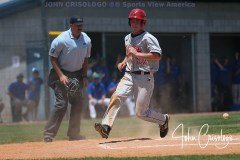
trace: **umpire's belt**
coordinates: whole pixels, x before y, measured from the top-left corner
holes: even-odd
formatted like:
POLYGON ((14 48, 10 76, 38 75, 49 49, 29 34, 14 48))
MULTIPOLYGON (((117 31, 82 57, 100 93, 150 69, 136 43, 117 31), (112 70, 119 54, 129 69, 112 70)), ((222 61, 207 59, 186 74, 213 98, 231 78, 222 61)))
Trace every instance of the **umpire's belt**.
POLYGON ((126 71, 127 73, 131 73, 139 75, 144 75, 151 74, 151 72, 137 71, 126 71))
POLYGON ((63 73, 64 74, 68 77, 71 78, 81 78, 82 74, 82 71, 80 70, 72 72, 61 69, 61 70, 63 73))

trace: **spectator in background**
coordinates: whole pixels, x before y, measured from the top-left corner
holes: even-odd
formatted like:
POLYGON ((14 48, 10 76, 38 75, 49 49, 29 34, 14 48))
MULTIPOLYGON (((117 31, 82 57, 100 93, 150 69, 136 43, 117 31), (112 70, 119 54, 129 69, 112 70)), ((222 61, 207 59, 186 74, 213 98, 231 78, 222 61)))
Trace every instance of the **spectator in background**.
POLYGON ((37 120, 38 108, 39 101, 40 99, 40 88, 43 82, 42 78, 39 77, 39 71, 35 68, 33 68, 32 71, 32 76, 29 80, 28 85, 29 89, 28 98, 28 107, 26 112, 24 116, 29 118, 29 115, 32 119, 33 120, 37 120))
POLYGON ((101 77, 101 82, 104 84, 105 88, 106 88, 109 82, 110 78, 110 73, 108 67, 107 67, 105 59, 101 59, 100 62, 99 72, 102 78, 101 77))
POLYGON ((92 73, 95 72, 99 74, 100 74, 100 78, 102 83, 104 84, 105 88, 106 88, 110 79, 110 73, 108 67, 107 68, 105 59, 98 57, 97 58, 97 59, 92 68, 92 73))
POLYGON ((3 111, 4 107, 5 107, 3 101, 2 103, 2 98, 0 98, 0 123, 3 123, 3 120, 1 116, 1 112, 3 111))
POLYGON ((231 92, 232 74, 232 66, 229 62, 229 61, 228 57, 223 57, 225 58, 221 61, 219 61, 216 57, 215 62, 217 66, 219 71, 217 81, 219 93, 220 99, 220 103, 221 101, 222 106, 220 106, 218 110, 227 110, 226 106, 230 105, 232 103, 231 92))
POLYGON ((179 84, 180 71, 180 67, 175 58, 173 56, 171 59, 171 75, 170 82, 172 86, 172 94, 175 99, 176 97, 176 96, 179 84))
MULTIPOLYGON (((172 102, 176 103, 177 98, 179 89, 179 83, 180 71, 180 67, 177 63, 175 58, 170 56, 168 56, 166 62, 166 81, 168 84, 169 91, 168 89, 169 94, 169 98, 170 102, 172 102)), ((175 105, 174 103, 173 105, 175 105)))
POLYGON ((93 72, 94 68, 94 67, 97 63, 97 61, 93 58, 89 58, 88 68, 87 71, 87 76, 90 83, 92 76, 92 75, 94 71, 93 72))
POLYGON ((212 85, 216 84, 217 79, 218 75, 218 67, 215 62, 216 62, 216 58, 217 59, 215 56, 211 56, 210 61, 210 65, 211 79, 211 84, 214 84, 212 85))
POLYGON ((159 61, 159 68, 158 73, 157 71, 154 75, 154 86, 153 97, 152 101, 155 103, 151 105, 153 106, 161 106, 160 104, 162 103, 162 99, 163 89, 165 84, 166 68, 166 63, 164 57, 159 61))
POLYGON ((240 105, 240 63, 239 52, 236 52, 235 54, 233 66, 233 74, 232 89, 233 105, 240 105))
POLYGON ((28 89, 27 85, 23 82, 23 78, 24 78, 23 74, 20 74, 16 76, 17 80, 18 81, 11 83, 8 87, 8 93, 10 97, 10 101, 12 113, 12 121, 14 122, 18 122, 22 121, 22 109, 23 105, 26 105, 26 97, 25 97, 27 89, 28 89))
MULTIPOLYGON (((118 84, 117 75, 115 74, 112 75, 112 80, 109 84, 107 88, 108 94, 107 93, 108 97, 112 97, 111 96, 115 91, 117 87, 118 84)), ((126 107, 127 106, 129 113, 130 116, 134 116, 136 115, 135 108, 135 103, 134 105, 133 97, 130 96, 129 98, 128 96, 125 102, 126 107)))
POLYGON ((92 73, 95 72, 99 73, 100 72, 99 68, 100 70, 100 59, 101 59, 99 55, 101 54, 95 54, 97 55, 93 60, 92 65, 91 63, 92 73))
POLYGON ((106 98, 106 94, 107 94, 104 84, 102 83, 100 78, 100 74, 94 72, 92 76, 93 80, 93 82, 89 83, 87 90, 88 94, 89 102, 89 106, 90 116, 93 120, 94 119, 98 116, 97 115, 95 107, 96 105, 100 106, 104 106, 105 107, 109 104, 110 100, 109 98, 106 98))
POLYGON ((216 61, 216 57, 215 56, 211 56, 210 61, 210 68, 211 84, 211 97, 212 109, 213 111, 217 111, 219 106, 220 106, 219 93, 217 85, 217 80, 219 71, 218 67, 215 62, 216 61))
POLYGON ((115 91, 118 83, 117 76, 118 75, 114 74, 112 76, 111 82, 110 80, 108 87, 107 85, 107 97, 111 97, 111 96, 115 91))

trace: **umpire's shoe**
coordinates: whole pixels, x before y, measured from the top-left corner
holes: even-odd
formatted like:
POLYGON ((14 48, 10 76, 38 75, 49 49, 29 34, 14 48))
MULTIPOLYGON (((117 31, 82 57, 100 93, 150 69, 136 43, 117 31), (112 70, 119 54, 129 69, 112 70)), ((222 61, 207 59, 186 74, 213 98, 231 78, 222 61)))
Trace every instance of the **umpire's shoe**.
POLYGON ((100 123, 95 123, 95 130, 100 133, 100 136, 101 134, 102 138, 106 138, 107 139, 111 130, 111 127, 107 125, 104 125, 100 123))
POLYGON ((166 117, 165 123, 163 125, 159 125, 160 131, 160 137, 163 138, 167 135, 169 129, 168 125, 169 119, 170 121, 170 116, 167 114, 165 114, 165 119, 166 117))
POLYGON ((53 141, 54 140, 50 137, 44 137, 44 142, 48 143, 53 141))

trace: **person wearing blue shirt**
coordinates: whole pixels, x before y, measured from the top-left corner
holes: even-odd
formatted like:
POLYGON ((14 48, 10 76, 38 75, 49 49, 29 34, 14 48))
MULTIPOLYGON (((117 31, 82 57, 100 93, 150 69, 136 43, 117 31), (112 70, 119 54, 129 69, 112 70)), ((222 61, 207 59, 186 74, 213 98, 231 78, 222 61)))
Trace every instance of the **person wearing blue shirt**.
POLYGON ((102 77, 101 81, 105 86, 106 88, 108 84, 110 79, 110 75, 109 70, 106 64, 106 61, 105 60, 101 60, 100 63, 100 69, 99 67, 100 75, 101 73, 103 77, 102 77))
POLYGON ((113 78, 111 82, 109 84, 107 88, 108 93, 107 94, 108 97, 112 97, 111 96, 114 92, 116 89, 118 83, 116 79, 117 78, 113 78))
POLYGON ((8 93, 10 97, 10 101, 12 114, 12 121, 14 122, 18 122, 22 121, 22 108, 25 104, 26 106, 26 101, 25 97, 28 86, 23 82, 23 78, 24 78, 23 74, 20 74, 16 76, 17 80, 18 81, 11 83, 8 87, 8 93))
POLYGON ((27 110, 25 114, 25 117, 31 116, 32 120, 36 120, 37 118, 38 110, 38 106, 40 98, 40 88, 43 82, 42 78, 39 77, 39 71, 35 68, 33 68, 32 71, 32 76, 29 80, 28 85, 29 89, 28 96, 28 106, 27 110))
POLYGON ((169 103, 168 108, 170 109, 175 106, 176 106, 179 97, 180 81, 180 67, 177 63, 176 59, 174 57, 168 56, 166 60, 166 81, 167 85, 166 86, 166 90, 164 94, 166 94, 169 100, 168 103, 169 103))
MULTIPOLYGON (((170 96, 174 98, 172 99, 176 101, 179 96, 180 80, 180 68, 179 63, 178 65, 175 58, 172 58, 171 63, 171 89, 172 87, 171 92, 172 96, 170 96)), ((177 101, 176 103, 178 103, 177 101)))
POLYGON ((219 106, 219 96, 217 84, 217 80, 219 71, 218 67, 215 62, 216 57, 215 56, 211 56, 210 63, 210 67, 211 83, 211 99, 212 107, 212 111, 217 111, 219 106))
POLYGON ((223 111, 223 110, 227 110, 226 106, 230 105, 231 101, 231 92, 232 74, 232 66, 229 61, 229 59, 228 57, 224 57, 222 61, 218 61, 218 59, 215 59, 215 62, 218 67, 218 74, 217 81, 219 93, 220 101, 221 105, 218 110, 223 111))
POLYGON ((154 86, 156 87, 154 87, 152 103, 154 103, 151 105, 156 106, 160 106, 162 102, 163 98, 163 94, 164 86, 166 82, 165 75, 166 77, 166 62, 164 57, 160 60, 159 65, 159 69, 154 75, 154 86))
POLYGON ((176 59, 174 58, 172 58, 171 63, 171 83, 175 84, 178 83, 180 74, 180 66, 176 63, 176 59))
POLYGON ((239 52, 236 52, 235 55, 235 60, 233 64, 233 75, 232 90, 233 101, 233 105, 240 105, 240 63, 239 52))
POLYGON ((106 64, 106 61, 103 59, 98 58, 97 62, 95 64, 92 68, 93 72, 99 73, 100 74, 101 82, 104 84, 105 88, 106 88, 109 82, 110 78, 110 73, 108 68, 106 64))
POLYGON ((212 56, 211 58, 210 67, 211 80, 211 84, 214 84, 212 85, 216 84, 218 73, 218 67, 215 62, 216 57, 212 56))
POLYGON ((97 105, 103 106, 107 106, 109 104, 110 100, 109 98, 106 98, 106 94, 107 94, 104 84, 101 82, 100 81, 100 75, 98 73, 94 72, 92 76, 93 80, 93 82, 89 83, 87 90, 89 101, 89 106, 90 116, 93 120, 94 119, 98 116, 97 115, 95 107, 97 105))

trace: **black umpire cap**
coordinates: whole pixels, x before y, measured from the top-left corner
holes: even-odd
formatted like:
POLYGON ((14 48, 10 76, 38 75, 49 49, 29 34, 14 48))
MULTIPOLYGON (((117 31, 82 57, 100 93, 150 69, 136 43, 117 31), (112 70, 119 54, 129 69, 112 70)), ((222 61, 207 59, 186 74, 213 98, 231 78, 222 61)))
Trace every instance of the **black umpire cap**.
POLYGON ((83 18, 81 17, 74 16, 70 18, 70 24, 83 25, 83 18))

